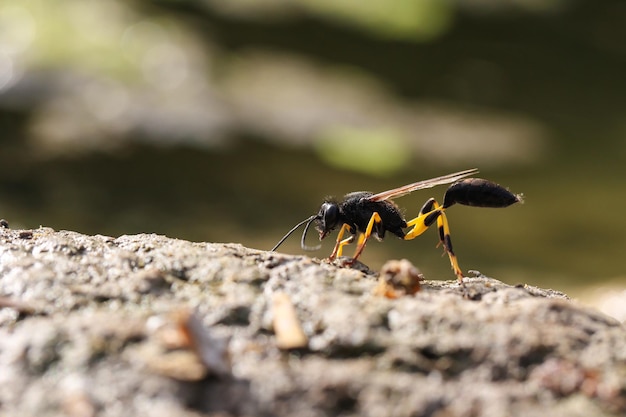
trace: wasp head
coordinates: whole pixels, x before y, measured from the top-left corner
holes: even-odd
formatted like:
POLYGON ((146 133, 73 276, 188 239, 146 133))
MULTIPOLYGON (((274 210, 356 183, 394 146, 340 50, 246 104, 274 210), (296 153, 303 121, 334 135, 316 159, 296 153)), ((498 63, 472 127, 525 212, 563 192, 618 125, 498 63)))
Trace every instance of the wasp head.
POLYGON ((341 217, 340 208, 338 204, 334 202, 324 202, 320 208, 318 214, 313 215, 295 225, 274 247, 271 251, 274 251, 296 230, 301 226, 305 225, 301 240, 301 247, 305 250, 318 250, 321 246, 310 247, 305 244, 306 238, 310 225, 315 222, 321 240, 325 237, 341 223, 341 217))
POLYGON ((320 240, 324 239, 327 235, 339 225, 340 221, 340 212, 339 205, 334 202, 324 202, 321 206, 318 214, 316 217, 316 227, 319 233, 320 240))

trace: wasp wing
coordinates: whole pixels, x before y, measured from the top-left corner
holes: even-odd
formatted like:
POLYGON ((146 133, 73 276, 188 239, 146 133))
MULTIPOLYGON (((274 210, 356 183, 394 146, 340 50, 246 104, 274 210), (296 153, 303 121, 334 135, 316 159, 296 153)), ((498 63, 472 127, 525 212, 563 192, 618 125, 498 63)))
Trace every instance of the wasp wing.
POLYGON ((397 198, 405 195, 417 190, 431 188, 435 186, 454 182, 462 178, 478 173, 478 169, 475 168, 430 179, 420 181, 370 196, 365 200, 376 202, 397 198))

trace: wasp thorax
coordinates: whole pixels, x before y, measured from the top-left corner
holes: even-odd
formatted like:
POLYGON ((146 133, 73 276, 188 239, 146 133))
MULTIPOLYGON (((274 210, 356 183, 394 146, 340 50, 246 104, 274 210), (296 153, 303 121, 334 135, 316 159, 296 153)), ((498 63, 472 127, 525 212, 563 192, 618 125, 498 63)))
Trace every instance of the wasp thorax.
POLYGON ((321 207, 317 217, 317 226, 316 226, 320 236, 320 239, 322 239, 331 231, 336 228, 339 222, 339 208, 338 204, 329 202, 324 202, 321 207))

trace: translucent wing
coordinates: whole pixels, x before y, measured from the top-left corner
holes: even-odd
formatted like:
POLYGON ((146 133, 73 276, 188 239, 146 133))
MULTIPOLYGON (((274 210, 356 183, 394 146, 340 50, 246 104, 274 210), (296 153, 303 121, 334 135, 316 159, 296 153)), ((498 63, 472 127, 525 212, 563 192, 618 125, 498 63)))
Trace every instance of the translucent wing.
POLYGON ((420 181, 373 195, 366 200, 371 201, 380 201, 392 199, 403 196, 417 190, 431 188, 435 186, 454 182, 462 178, 478 173, 479 171, 475 168, 426 180, 420 181))

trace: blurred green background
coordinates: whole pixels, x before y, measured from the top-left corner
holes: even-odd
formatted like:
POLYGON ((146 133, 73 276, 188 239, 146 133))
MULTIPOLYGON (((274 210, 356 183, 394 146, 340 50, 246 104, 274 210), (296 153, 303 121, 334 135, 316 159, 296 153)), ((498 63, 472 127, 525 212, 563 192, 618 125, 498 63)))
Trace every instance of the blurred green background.
MULTIPOLYGON (((377 191, 475 166, 486 177, 525 195, 527 203, 500 210, 455 206, 448 211, 453 239, 462 269, 475 269, 509 283, 522 282, 579 293, 604 285, 626 288, 621 261, 626 243, 626 199, 624 195, 626 142, 626 1, 529 0, 525 1, 355 0, 4 0, 0 2, 0 213, 15 228, 44 226, 110 235, 151 232, 198 241, 238 242, 251 247, 269 249, 297 222, 316 212, 324 196, 362 190, 377 191)), ((372 240, 361 260, 376 270, 386 259, 405 257, 413 261, 429 279, 454 279, 446 258, 442 258, 434 230, 409 243, 390 237, 382 244, 372 240)), ((445 186, 412 194, 396 201, 412 218, 428 197, 442 198, 445 186)), ((298 233, 280 248, 286 253, 301 253, 298 233)), ((326 257, 333 246, 332 237, 313 256, 326 257)))

